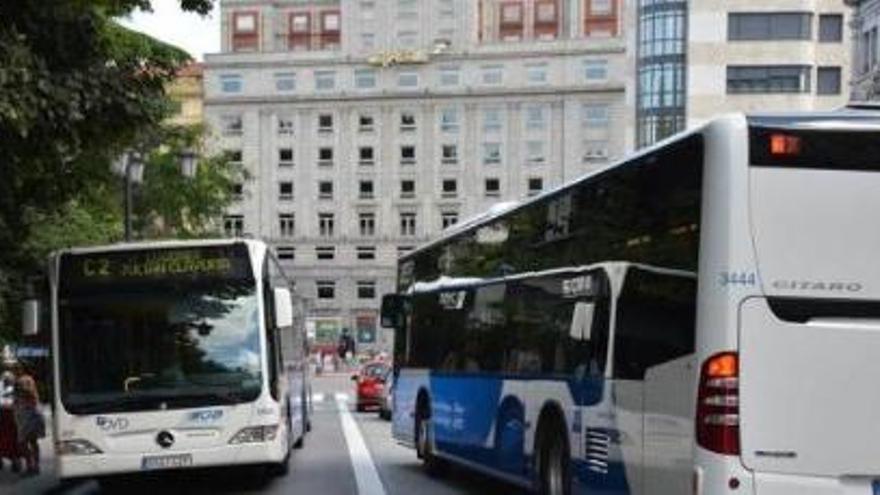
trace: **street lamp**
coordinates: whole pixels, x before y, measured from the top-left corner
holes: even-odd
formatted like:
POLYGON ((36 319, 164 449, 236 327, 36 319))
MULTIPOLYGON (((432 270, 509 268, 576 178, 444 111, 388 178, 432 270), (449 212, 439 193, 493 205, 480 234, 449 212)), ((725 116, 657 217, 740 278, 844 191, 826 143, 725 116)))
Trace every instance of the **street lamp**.
MULTIPOLYGON (((137 151, 125 153, 113 164, 113 170, 124 177, 124 203, 125 215, 124 222, 125 242, 131 242, 133 229, 132 225, 133 219, 133 201, 132 197, 133 184, 142 184, 145 167, 144 159, 142 153, 137 151)), ((190 148, 185 148, 179 156, 181 175, 189 179, 195 178, 198 166, 198 154, 190 148)))

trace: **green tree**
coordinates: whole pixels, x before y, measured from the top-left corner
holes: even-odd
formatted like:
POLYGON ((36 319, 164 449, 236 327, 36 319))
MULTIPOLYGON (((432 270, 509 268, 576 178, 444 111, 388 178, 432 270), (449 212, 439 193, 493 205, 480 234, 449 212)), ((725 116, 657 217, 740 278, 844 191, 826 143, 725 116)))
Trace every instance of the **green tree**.
MULTIPOLYGON (((124 150, 135 146, 162 124, 170 106, 163 90, 180 66, 190 59, 184 51, 122 27, 114 20, 137 9, 149 10, 151 0, 3 0, 0 4, 0 155, 0 270, 0 338, 15 334, 17 307, 26 278, 40 267, 43 249, 33 250, 35 242, 62 243, 72 238, 89 240, 113 233, 100 226, 112 224, 102 211, 93 210, 93 194, 84 191, 111 190, 116 182, 107 174, 111 162, 124 150), (93 221, 99 225, 82 232, 65 227, 93 221)), ((210 11, 214 0, 179 0, 184 9, 204 14, 210 11)))

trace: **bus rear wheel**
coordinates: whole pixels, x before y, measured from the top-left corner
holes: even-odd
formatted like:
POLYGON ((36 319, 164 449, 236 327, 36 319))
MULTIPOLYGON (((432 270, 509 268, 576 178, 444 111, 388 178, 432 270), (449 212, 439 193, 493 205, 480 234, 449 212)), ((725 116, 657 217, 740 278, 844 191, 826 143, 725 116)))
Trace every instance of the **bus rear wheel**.
POLYGON ((570 495, 571 491, 570 458, 565 430, 554 422, 543 429, 540 438, 538 454, 538 491, 539 495, 570 495))
POLYGON ((426 473, 432 477, 439 477, 445 474, 447 465, 443 459, 437 457, 433 452, 432 441, 430 427, 430 416, 422 408, 417 415, 416 428, 416 447, 417 455, 422 461, 423 467, 426 473))

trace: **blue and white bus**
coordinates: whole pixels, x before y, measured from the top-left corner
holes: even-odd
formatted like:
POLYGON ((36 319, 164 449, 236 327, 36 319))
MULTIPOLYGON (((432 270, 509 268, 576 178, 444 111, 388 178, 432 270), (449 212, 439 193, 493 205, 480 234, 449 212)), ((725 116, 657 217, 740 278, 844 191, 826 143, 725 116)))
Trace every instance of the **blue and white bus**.
POLYGON ((399 261, 399 291, 383 300, 383 324, 395 328, 396 383, 392 435, 414 448, 431 474, 450 462, 469 467, 543 494, 880 494, 880 435, 875 411, 880 410, 880 358, 880 229, 869 227, 880 206, 880 122, 876 113, 850 112, 779 116, 728 116, 677 136, 611 166, 531 200, 468 222, 399 261))
POLYGON ((292 448, 302 446, 308 425, 309 392, 303 300, 295 292, 271 250, 261 240, 211 240, 153 242, 70 249, 53 254, 48 265, 54 378, 53 422, 58 474, 62 479, 237 465, 264 465, 277 474, 286 473, 292 448))

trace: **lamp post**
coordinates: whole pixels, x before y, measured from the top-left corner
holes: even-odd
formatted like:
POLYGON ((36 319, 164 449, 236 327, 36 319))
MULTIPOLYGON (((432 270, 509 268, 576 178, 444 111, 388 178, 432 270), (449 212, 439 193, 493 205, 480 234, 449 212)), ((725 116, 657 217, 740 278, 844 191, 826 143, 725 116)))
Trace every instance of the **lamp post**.
MULTIPOLYGON (((145 165, 142 153, 137 151, 124 153, 114 165, 114 170, 124 178, 124 208, 125 212, 124 225, 125 242, 131 242, 133 230, 133 185, 142 183, 145 165)), ((179 155, 181 174, 188 179, 192 179, 196 176, 198 164, 198 154, 193 150, 187 147, 179 155)))

